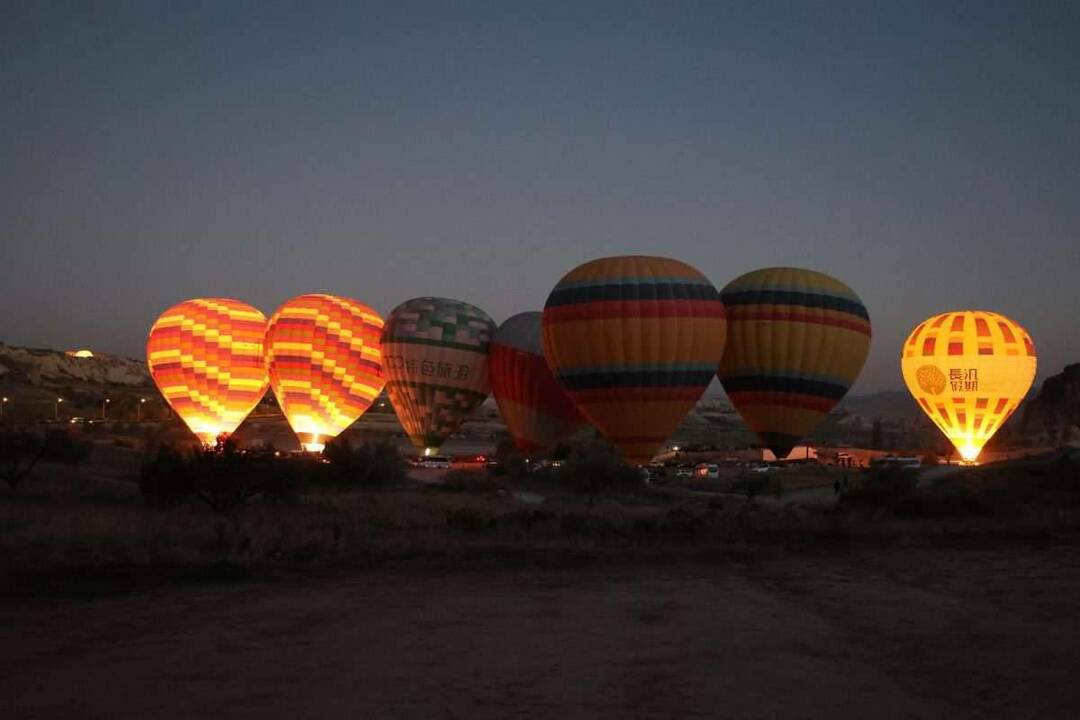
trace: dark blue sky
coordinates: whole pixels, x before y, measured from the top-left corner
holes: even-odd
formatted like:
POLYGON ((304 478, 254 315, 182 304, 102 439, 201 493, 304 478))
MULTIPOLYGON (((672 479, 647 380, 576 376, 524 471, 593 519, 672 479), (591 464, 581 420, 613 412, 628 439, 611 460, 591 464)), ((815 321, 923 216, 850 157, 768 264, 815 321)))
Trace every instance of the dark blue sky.
POLYGON ((954 308, 992 309, 1010 315, 1031 330, 1040 354, 1040 377, 1080 358, 1080 6, 1075 3, 851 3, 640 4, 624 1, 606 3, 363 4, 115 3, 62 5, 3 3, 0 20, 0 340, 13 344, 90 348, 140 355, 148 326, 163 308, 188 296, 223 295, 246 299, 268 313, 293 294, 318 290, 350 295, 384 312, 415 295, 445 295, 477 303, 498 320, 539 307, 564 271, 592 257, 631 253, 663 254, 691 262, 720 286, 740 273, 765 265, 792 264, 833 273, 861 293, 875 323, 874 345, 858 391, 899 388, 898 346, 913 326, 930 314, 954 308))

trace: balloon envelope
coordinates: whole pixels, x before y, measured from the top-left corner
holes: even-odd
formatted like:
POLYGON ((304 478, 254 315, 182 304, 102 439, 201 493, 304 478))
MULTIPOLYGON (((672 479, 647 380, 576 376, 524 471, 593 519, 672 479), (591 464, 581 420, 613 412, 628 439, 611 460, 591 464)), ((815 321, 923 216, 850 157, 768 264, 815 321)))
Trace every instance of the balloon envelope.
POLYGON ((203 444, 211 445, 220 434, 232 433, 264 396, 268 382, 263 355, 263 340, 267 319, 259 310, 241 301, 225 298, 189 299, 168 309, 152 325, 147 344, 147 358, 150 374, 168 403, 203 444))
POLYGON ((617 447, 628 462, 647 463, 664 444, 709 385, 723 352, 725 336, 725 313, 715 288, 697 269, 677 260, 642 255, 597 259, 579 266, 564 276, 549 295, 543 315, 543 336, 545 355, 554 374, 581 412, 617 447))
POLYGON ((486 397, 489 391, 488 364, 489 347, 496 326, 484 311, 470 304, 446 298, 423 297, 409 300, 395 308, 388 316, 382 337, 388 394, 403 427, 414 445, 429 452, 437 451, 449 436, 486 397))
POLYGON ((1036 372, 1037 360, 1034 345, 1028 333, 1016 322, 998 313, 979 311, 954 311, 937 315, 920 324, 907 339, 902 348, 901 369, 908 388, 924 411, 954 445, 965 461, 974 462, 985 444, 1016 409, 1032 384, 1036 372))
POLYGON ((541 336, 541 312, 527 312, 512 316, 500 325, 491 344, 489 363, 489 373, 491 388, 502 418, 518 449, 527 453, 551 447, 573 434, 583 421, 573 402, 555 379, 544 357, 541 336))
POLYGON ((822 273, 798 268, 764 268, 739 276, 720 291, 728 316, 728 340, 718 375, 732 403, 762 444, 780 458, 787 457, 793 447, 814 430, 851 387, 862 369, 870 347, 871 327, 868 312, 857 294, 843 282, 822 273))
POLYGON ((383 319, 371 308, 355 300, 326 294, 307 294, 288 300, 271 316, 266 333, 266 362, 270 383, 283 413, 305 450, 320 451, 326 440, 335 437, 359 418, 370 406, 384 386, 380 337, 383 326, 383 319))

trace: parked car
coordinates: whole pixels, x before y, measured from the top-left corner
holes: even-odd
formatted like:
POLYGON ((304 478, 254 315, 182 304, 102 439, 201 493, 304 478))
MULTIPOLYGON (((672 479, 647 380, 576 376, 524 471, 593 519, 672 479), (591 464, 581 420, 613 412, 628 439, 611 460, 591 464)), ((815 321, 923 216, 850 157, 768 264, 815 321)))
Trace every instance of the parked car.
POLYGON ((677 468, 675 475, 678 478, 691 478, 693 475, 693 468, 686 466, 681 466, 677 468))
POLYGON ((454 456, 451 460, 451 464, 453 468, 466 469, 473 469, 485 466, 488 458, 484 455, 468 455, 464 456, 454 456))
POLYGON ((711 479, 715 479, 719 478, 719 466, 711 463, 700 463, 694 468, 693 477, 698 480, 711 479))
POLYGON ((431 455, 422 457, 418 461, 419 468, 432 469, 451 469, 452 457, 444 455, 431 455))
POLYGON ((919 470, 921 467, 921 459, 917 457, 884 456, 871 460, 870 468, 899 468, 909 470, 919 470))

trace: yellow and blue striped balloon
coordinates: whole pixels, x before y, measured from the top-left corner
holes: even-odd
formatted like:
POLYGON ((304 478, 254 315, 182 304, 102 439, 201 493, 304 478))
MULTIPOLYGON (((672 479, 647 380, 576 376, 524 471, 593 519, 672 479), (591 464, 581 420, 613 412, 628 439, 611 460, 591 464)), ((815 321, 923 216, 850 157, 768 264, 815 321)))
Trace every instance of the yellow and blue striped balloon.
POLYGON ((679 260, 642 256, 624 256, 592 260, 568 272, 550 293, 542 317, 544 353, 552 372, 582 413, 620 450, 625 460, 635 463, 647 463, 667 440, 710 383, 723 353, 725 334, 724 310, 714 286, 701 272, 679 260))
POLYGON ((718 375, 731 401, 760 442, 780 459, 817 427, 857 379, 869 351, 872 325, 863 302, 850 287, 829 275, 805 269, 780 267, 755 270, 736 278, 720 291, 728 319, 728 339, 718 375))

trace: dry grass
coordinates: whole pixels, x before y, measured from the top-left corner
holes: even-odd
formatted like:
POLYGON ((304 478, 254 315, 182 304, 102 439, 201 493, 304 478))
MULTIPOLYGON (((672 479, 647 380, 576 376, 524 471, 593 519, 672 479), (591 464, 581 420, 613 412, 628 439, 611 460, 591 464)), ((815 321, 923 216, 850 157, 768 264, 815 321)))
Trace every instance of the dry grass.
MULTIPOLYGON (((764 549, 809 550, 858 546, 875 547, 1005 542, 1073 543, 1080 534, 1080 504, 1038 504, 1027 493, 1024 508, 1009 507, 1008 512, 927 514, 897 513, 881 507, 836 508, 747 502, 738 496, 709 498, 641 493, 625 497, 608 496, 591 505, 578 496, 543 487, 462 483, 456 492, 434 492, 420 488, 307 495, 296 505, 251 504, 224 518, 197 502, 164 510, 151 509, 142 502, 132 482, 57 466, 47 466, 18 493, 0 493, 0 556, 7 558, 2 572, 10 578, 114 568, 264 568, 314 564, 367 565, 399 560, 501 557, 541 559, 567 552, 603 557, 722 555, 750 556, 764 549), (524 489, 547 496, 543 503, 521 494, 524 489)), ((966 487, 976 480, 966 477, 956 481, 966 487)), ((995 503, 1004 502, 997 484, 995 503)))

